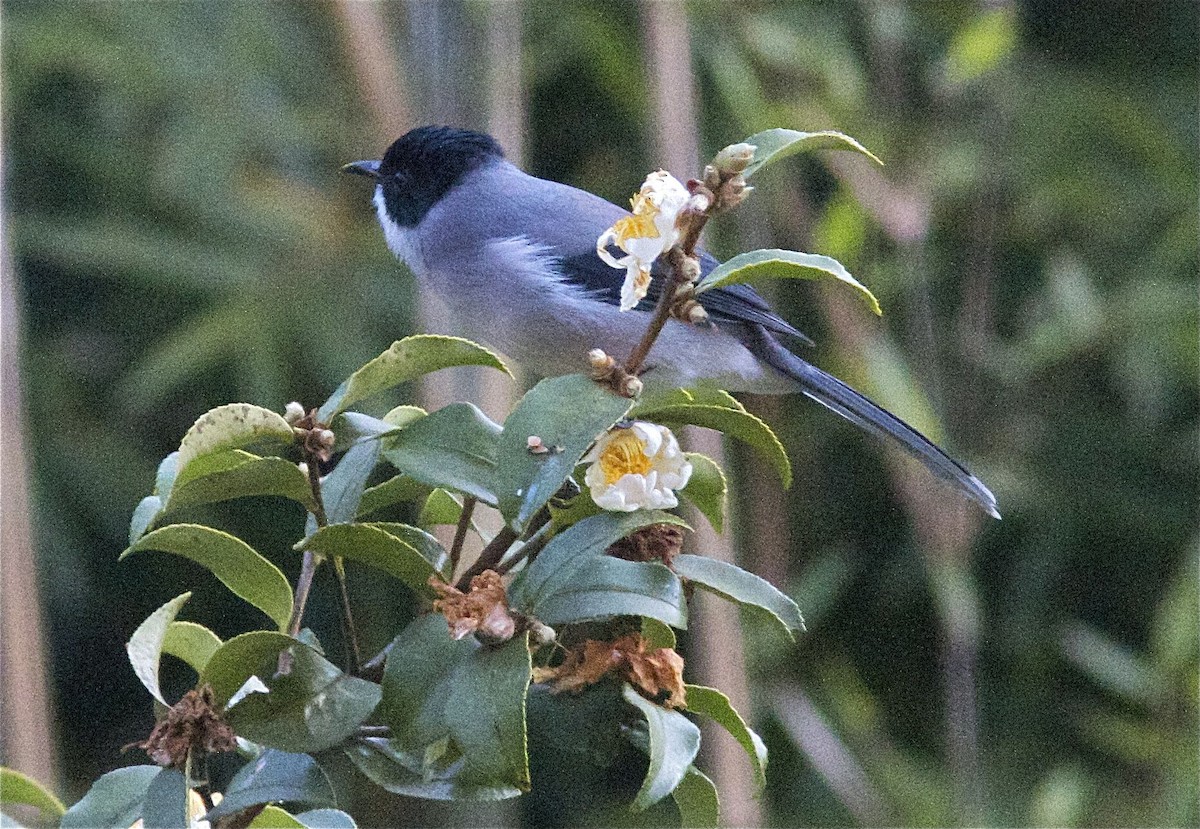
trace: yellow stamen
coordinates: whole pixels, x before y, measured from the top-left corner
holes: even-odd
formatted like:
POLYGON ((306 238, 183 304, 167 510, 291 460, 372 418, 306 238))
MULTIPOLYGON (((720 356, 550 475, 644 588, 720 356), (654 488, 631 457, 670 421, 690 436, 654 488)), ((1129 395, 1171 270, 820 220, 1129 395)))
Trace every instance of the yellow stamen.
POLYGON ((630 238, 659 238, 659 233, 654 221, 654 213, 641 212, 636 214, 619 219, 613 227, 617 237, 617 244, 623 246, 630 238))
POLYGON ((607 485, 613 485, 627 474, 645 474, 651 470, 651 459, 644 453, 644 444, 632 429, 626 429, 617 433, 601 453, 599 463, 607 485))

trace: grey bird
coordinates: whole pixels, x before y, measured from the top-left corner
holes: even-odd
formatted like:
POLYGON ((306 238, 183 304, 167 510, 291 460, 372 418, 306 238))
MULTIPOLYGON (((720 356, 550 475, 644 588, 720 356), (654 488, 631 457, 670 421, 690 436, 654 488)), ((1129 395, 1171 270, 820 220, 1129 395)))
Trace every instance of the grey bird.
MULTIPOLYGON (((654 278, 649 295, 631 312, 618 310, 624 271, 607 265, 595 252, 598 237, 629 212, 589 192, 529 175, 505 159, 499 144, 487 134, 449 127, 425 126, 406 133, 389 147, 382 160, 355 161, 342 169, 374 180, 374 205, 389 249, 413 271, 421 289, 440 299, 459 333, 499 350, 539 377, 580 372, 589 349, 598 348, 619 358, 629 353, 645 331, 661 280, 654 278)), ((698 297, 713 324, 705 327, 669 320, 649 355, 641 378, 648 389, 709 385, 733 391, 775 394, 799 391, 872 434, 893 441, 997 519, 996 498, 982 482, 923 435, 841 381, 793 354, 779 338, 808 339, 771 310, 767 302, 748 286, 736 285, 704 292, 698 297)), ((701 274, 709 273, 719 261, 701 252, 701 274)))

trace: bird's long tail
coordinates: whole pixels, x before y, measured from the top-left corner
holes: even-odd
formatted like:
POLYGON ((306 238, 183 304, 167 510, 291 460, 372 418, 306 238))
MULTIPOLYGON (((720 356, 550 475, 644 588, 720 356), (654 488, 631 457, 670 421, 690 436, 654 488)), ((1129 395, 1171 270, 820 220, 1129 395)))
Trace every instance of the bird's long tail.
POLYGON ((789 351, 761 326, 747 326, 753 329, 747 346, 761 360, 799 383, 804 394, 872 434, 895 442, 925 465, 933 474, 949 483, 995 518, 1000 518, 995 496, 981 481, 927 438, 903 421, 882 408, 835 377, 811 365, 789 351))

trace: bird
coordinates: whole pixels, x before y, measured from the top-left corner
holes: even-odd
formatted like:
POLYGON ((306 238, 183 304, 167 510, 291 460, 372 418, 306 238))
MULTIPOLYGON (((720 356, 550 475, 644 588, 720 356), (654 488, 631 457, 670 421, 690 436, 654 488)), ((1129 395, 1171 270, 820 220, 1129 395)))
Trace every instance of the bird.
MULTIPOLYGON (((611 355, 627 355, 645 332, 662 279, 652 279, 650 293, 631 312, 618 309, 624 272, 609 265, 596 253, 597 238, 630 212, 590 192, 528 174, 507 159, 497 140, 484 133, 448 126, 419 126, 390 144, 382 158, 344 164, 343 171, 374 181, 373 203, 388 249, 415 274, 420 291, 434 294, 444 305, 454 329, 501 352, 535 375, 547 377, 580 372, 589 351, 598 348, 611 355)), ((712 324, 702 326, 670 319, 650 351, 641 378, 647 391, 711 385, 728 391, 773 394, 800 392, 877 437, 896 444, 989 515, 999 519, 996 498, 985 484, 921 433, 845 383, 795 354, 783 341, 810 342, 748 285, 736 284, 703 292, 697 297, 712 324)), ((718 259, 697 248, 703 277, 719 264, 718 259)))

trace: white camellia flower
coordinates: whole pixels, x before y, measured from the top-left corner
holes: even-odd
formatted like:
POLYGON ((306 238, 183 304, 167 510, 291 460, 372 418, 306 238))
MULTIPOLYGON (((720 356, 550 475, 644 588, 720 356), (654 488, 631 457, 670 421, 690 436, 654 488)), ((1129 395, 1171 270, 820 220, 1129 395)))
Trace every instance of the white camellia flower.
POLYGON ((639 509, 659 509, 675 507, 678 503, 675 491, 685 487, 692 473, 692 466, 680 448, 674 435, 665 426, 635 420, 627 426, 616 427, 602 436, 583 461, 591 463, 585 474, 585 481, 596 504, 605 510, 630 512, 639 509))
POLYGON ((632 215, 622 218, 600 236, 597 242, 597 253, 603 261, 613 267, 626 269, 626 277, 622 287, 620 311, 632 310, 645 296, 650 283, 652 262, 678 241, 680 235, 676 223, 678 215, 688 201, 689 195, 685 186, 667 172, 660 170, 649 175, 632 201, 632 215), (608 249, 613 243, 627 254, 619 258, 613 256, 608 249))

